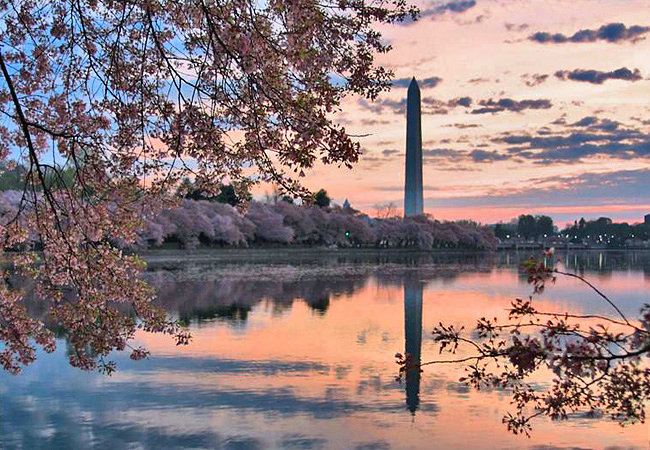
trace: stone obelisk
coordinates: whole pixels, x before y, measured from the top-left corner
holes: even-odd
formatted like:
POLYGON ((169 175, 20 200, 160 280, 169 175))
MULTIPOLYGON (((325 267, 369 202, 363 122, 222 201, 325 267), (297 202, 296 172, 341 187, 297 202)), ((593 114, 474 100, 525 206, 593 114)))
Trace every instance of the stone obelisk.
POLYGON ((419 87, 414 77, 408 87, 407 102, 407 125, 406 148, 406 165, 405 190, 404 213, 406 217, 419 215, 423 215, 423 193, 422 170, 422 145, 421 122, 421 104, 419 87))

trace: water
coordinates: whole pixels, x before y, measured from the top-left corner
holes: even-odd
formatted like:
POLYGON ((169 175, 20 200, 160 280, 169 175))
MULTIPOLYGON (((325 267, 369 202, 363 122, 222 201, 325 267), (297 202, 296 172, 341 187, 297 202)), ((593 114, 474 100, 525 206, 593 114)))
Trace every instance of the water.
MULTIPOLYGON (((402 252, 226 251, 215 254, 214 250, 183 257, 176 253, 149 254, 151 271, 146 276, 160 291, 160 301, 171 314, 189 322, 194 338, 189 347, 176 347, 168 337, 140 334, 137 338, 153 352, 149 360, 134 362, 124 355, 116 355, 119 371, 111 377, 82 372, 67 365, 65 342, 61 342, 55 355, 44 355, 17 378, 0 372, 0 448, 225 448, 253 449, 264 448, 348 448, 371 449, 404 448, 544 448, 567 447, 594 448, 646 448, 650 440, 647 424, 622 428, 606 419, 578 415, 565 422, 535 421, 532 438, 509 435, 500 419, 509 408, 508 394, 499 391, 473 392, 456 381, 463 373, 462 367, 447 365, 426 368, 420 377, 410 377, 405 385, 393 381, 398 369, 392 358, 396 352, 420 353, 423 361, 439 357, 429 331, 440 321, 468 327, 480 316, 502 316, 511 299, 531 293, 517 267, 525 254, 422 254, 402 252)), ((585 252, 559 255, 566 269, 583 274, 613 298, 626 314, 634 314, 647 298, 650 285, 650 252, 585 252)), ((576 280, 562 279, 538 300, 549 308, 614 315, 609 306, 576 280)))

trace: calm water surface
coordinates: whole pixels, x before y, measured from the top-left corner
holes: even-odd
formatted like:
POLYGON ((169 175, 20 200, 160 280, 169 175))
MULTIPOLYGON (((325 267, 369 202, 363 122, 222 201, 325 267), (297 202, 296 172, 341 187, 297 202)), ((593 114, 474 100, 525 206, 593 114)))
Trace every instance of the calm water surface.
MULTIPOLYGON (((153 352, 151 359, 134 363, 124 355, 115 355, 119 371, 111 377, 82 372, 67 365, 65 340, 54 355, 44 355, 18 378, 0 372, 0 448, 225 448, 369 449, 408 448, 648 448, 650 438, 648 424, 622 428, 604 418, 574 417, 564 422, 536 421, 531 439, 508 434, 500 419, 509 408, 508 394, 499 391, 473 392, 455 381, 464 374, 461 366, 427 367, 420 377, 411 377, 404 385, 394 381, 397 369, 392 356, 397 352, 420 353, 423 360, 438 358, 430 331, 440 321, 468 327, 481 315, 502 316, 511 299, 531 293, 518 269, 524 253, 442 254, 328 252, 232 251, 224 252, 201 252, 182 258, 173 253, 152 253, 147 278, 159 289, 159 300, 171 314, 189 322, 194 341, 187 347, 176 347, 168 337, 139 334, 138 339, 153 352)), ((585 275, 617 301, 625 312, 633 315, 650 296, 650 252, 585 252, 558 255, 564 268, 585 275)), ((561 279, 537 301, 550 308, 612 315, 606 304, 575 280, 561 279)))

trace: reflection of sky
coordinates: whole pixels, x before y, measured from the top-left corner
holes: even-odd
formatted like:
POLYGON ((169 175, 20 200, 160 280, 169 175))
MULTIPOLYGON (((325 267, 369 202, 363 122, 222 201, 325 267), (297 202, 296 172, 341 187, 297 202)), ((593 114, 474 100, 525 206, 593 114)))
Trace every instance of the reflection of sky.
MULTIPOLYGON (((527 297, 533 293, 532 288, 526 284, 522 276, 507 269, 499 269, 489 273, 460 275, 454 282, 436 280, 427 284, 427 289, 431 291, 453 291, 457 294, 465 292, 481 293, 496 300, 503 298, 527 297)), ((650 302, 650 296, 643 296, 650 286, 650 282, 643 273, 635 272, 619 272, 615 276, 587 274, 586 278, 604 292, 627 314, 633 315, 637 313, 644 302, 650 302)), ((557 309, 567 306, 572 309, 578 310, 584 313, 593 313, 606 314, 612 311, 610 306, 599 296, 579 280, 565 277, 560 275, 555 283, 549 283, 544 293, 533 298, 547 301, 557 309)))
MULTIPOLYGON (((139 338, 153 351, 153 358, 137 363, 118 355, 118 372, 110 378, 69 368, 65 360, 65 346, 62 342, 55 355, 44 355, 18 378, 0 373, 0 447, 47 448, 123 448, 129 446, 151 448, 429 448, 433 441, 438 447, 495 448, 546 445, 564 447, 645 446, 648 434, 645 426, 622 429, 606 420, 576 418, 564 424, 538 420, 532 440, 507 435, 499 418, 509 408, 507 395, 497 391, 474 393, 456 382, 463 370, 451 366, 427 368, 420 378, 418 408, 413 418, 407 408, 405 387, 392 380, 397 371, 391 355, 404 351, 404 278, 425 281, 422 317, 424 336, 440 321, 468 326, 480 315, 503 315, 511 297, 530 292, 512 266, 486 269, 485 264, 455 262, 437 267, 444 277, 437 276, 432 266, 373 266, 375 271, 349 276, 329 276, 317 286, 332 296, 325 310, 314 309, 303 297, 315 287, 308 277, 301 283, 278 279, 274 289, 253 280, 239 281, 252 286, 233 288, 237 281, 230 279, 228 292, 249 295, 257 289, 266 294, 250 302, 235 296, 231 301, 249 307, 245 320, 226 315, 207 320, 205 314, 193 315, 192 308, 205 311, 211 297, 195 286, 182 296, 168 285, 163 303, 171 311, 186 310, 195 337, 189 348, 178 348, 166 337, 140 334, 139 338)), ((627 268, 611 271, 602 284, 605 291, 632 304, 647 283, 642 272, 627 268)), ((574 283, 559 283, 540 298, 540 305, 582 311, 588 290, 574 283)), ((439 357, 430 339, 422 339, 422 359, 439 357)), ((203 286, 207 290, 220 289, 220 282, 203 286)), ((227 298, 215 296, 215 302, 226 306, 227 298)), ((270 276, 274 268, 266 267, 270 276)))

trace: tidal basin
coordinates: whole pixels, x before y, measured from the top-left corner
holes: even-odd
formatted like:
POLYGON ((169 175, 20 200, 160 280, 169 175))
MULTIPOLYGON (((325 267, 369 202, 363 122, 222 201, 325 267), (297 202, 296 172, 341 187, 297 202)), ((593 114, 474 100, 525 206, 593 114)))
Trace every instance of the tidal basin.
MULTIPOLYGON (((473 391, 458 382, 464 367, 452 365, 430 366, 401 384, 394 380, 398 370, 393 355, 397 352, 420 353, 423 361, 439 357, 430 332, 440 321, 470 328, 480 316, 503 317, 511 300, 532 293, 519 266, 528 253, 433 253, 356 251, 220 251, 209 250, 187 255, 166 251, 150 253, 147 280, 158 288, 160 303, 173 315, 189 324, 194 339, 188 347, 177 347, 169 336, 140 334, 137 339, 153 353, 148 360, 133 362, 125 355, 115 355, 119 370, 111 376, 83 372, 67 365, 65 341, 59 341, 55 355, 43 354, 18 377, 0 372, 0 447, 10 449, 63 448, 218 448, 230 449, 295 448, 305 449, 472 448, 647 448, 650 434, 647 424, 622 428, 605 417, 578 415, 559 423, 542 417, 534 422, 532 438, 510 435, 500 419, 510 407, 507 391, 473 391)), ((632 318, 647 299, 650 285, 650 251, 594 252, 558 253, 563 269, 585 276, 613 299, 632 318)), ((613 316, 611 308, 577 280, 561 279, 535 300, 548 309, 613 316)), ((542 388, 548 380, 538 379, 542 388)))

